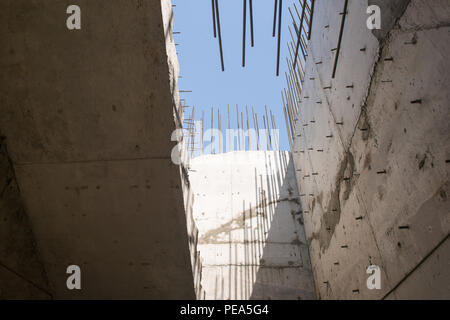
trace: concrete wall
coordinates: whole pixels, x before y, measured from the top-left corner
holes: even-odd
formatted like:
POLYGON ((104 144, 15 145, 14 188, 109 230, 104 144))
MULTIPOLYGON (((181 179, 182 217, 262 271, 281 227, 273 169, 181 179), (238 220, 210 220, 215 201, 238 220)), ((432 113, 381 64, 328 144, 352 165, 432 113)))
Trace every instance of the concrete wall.
POLYGON ((194 218, 194 194, 190 182, 187 178, 186 183, 183 183, 183 192, 185 196, 185 207, 187 219, 187 226, 189 243, 189 247, 191 255, 191 265, 193 274, 194 282, 195 295, 197 299, 203 299, 207 296, 202 285, 202 270, 203 260, 200 253, 198 244, 199 240, 199 231, 196 222, 194 218))
POLYGON ((315 280, 318 296, 323 299, 410 298, 450 298, 450 260, 448 254, 450 223, 449 203, 450 117, 448 84, 450 65, 449 58, 450 8, 448 0, 424 1, 372 1, 350 0, 335 80, 331 78, 342 15, 344 0, 334 1, 316 0, 312 37, 308 50, 305 81, 299 109, 293 153, 315 280), (381 5, 383 18, 383 30, 371 32, 366 26, 368 3, 381 5), (368 290, 366 268, 370 265, 379 265, 382 271, 382 290, 368 290))
POLYGON ((311 267, 298 198, 298 194, 293 165, 288 152, 247 151, 197 157, 191 160, 189 174, 193 195, 193 213, 199 232, 198 246, 202 260, 201 282, 207 299, 315 299, 311 267))
POLYGON ((75 1, 82 9, 82 30, 70 31, 66 28, 66 7, 74 1, 47 1, 7 0, 0 3, 0 59, 2 66, 0 81, 0 129, 7 138, 9 150, 23 201, 49 281, 50 292, 57 298, 195 298, 179 167, 171 163, 170 152, 174 143, 169 143, 172 131, 181 124, 176 84, 178 68, 171 31, 172 14, 170 1, 134 0, 95 1, 83 0, 75 1), (66 267, 72 264, 80 265, 82 272, 82 291, 69 291, 66 287, 66 267))
POLYGON ((18 299, 22 298, 31 299, 48 299, 52 297, 48 290, 48 284, 45 272, 35 245, 35 239, 31 229, 28 217, 24 209, 19 190, 15 177, 14 171, 7 153, 6 142, 3 138, 0 138, 0 252, 0 299, 18 299))

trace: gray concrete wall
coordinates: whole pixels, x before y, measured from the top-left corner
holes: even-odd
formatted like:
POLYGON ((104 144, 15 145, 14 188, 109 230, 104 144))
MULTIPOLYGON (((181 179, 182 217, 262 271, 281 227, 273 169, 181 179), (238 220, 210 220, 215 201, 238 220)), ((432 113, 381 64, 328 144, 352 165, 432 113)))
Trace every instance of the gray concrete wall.
POLYGON ((434 298, 450 298, 448 240, 450 228, 449 197, 450 124, 449 93, 448 87, 450 65, 449 58, 450 8, 448 0, 424 1, 380 1, 350 0, 342 41, 336 78, 331 77, 344 4, 344 0, 334 1, 316 0, 312 37, 308 50, 305 81, 298 115, 293 153, 318 297, 325 299, 434 298), (368 3, 381 5, 383 18, 383 30, 373 32, 366 27, 368 3), (368 290, 366 268, 370 265, 379 265, 382 271, 382 290, 368 290))
POLYGON ((6 142, 4 138, 0 138, 0 299, 47 299, 51 298, 51 294, 48 290, 48 283, 45 272, 35 245, 35 240, 28 217, 23 206, 13 167, 11 164, 7 151, 6 142))
POLYGON ((314 299, 315 295, 310 261, 299 203, 293 163, 288 152, 246 151, 248 152, 233 152, 216 155, 204 155, 191 160, 189 172, 193 196, 193 215, 199 231, 198 247, 202 261, 201 283, 207 299, 314 299))
POLYGON ((82 30, 69 31, 66 27, 68 1, 47 1, 7 0, 0 3, 0 59, 2 66, 0 81, 0 128, 7 138, 9 150, 23 201, 49 281, 50 292, 57 298, 195 298, 179 167, 171 163, 170 152, 174 143, 169 142, 172 131, 180 125, 179 102, 176 92, 177 64, 170 24, 172 14, 170 1, 134 0, 75 1, 82 9, 82 30), (66 267, 72 264, 80 265, 82 272, 82 291, 69 291, 66 287, 66 267))

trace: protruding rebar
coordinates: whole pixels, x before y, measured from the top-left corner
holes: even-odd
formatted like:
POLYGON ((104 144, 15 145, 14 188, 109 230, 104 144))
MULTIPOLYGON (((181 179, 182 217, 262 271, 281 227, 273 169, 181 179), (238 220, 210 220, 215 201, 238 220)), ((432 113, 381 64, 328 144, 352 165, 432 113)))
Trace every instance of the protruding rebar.
POLYGON ((215 0, 216 17, 217 21, 217 27, 219 42, 220 55, 221 61, 222 71, 225 71, 223 53, 222 42, 221 33, 220 22, 220 18, 219 9, 218 0, 215 0))
POLYGON ((298 37, 297 42, 296 49, 294 57, 294 70, 297 64, 298 52, 301 41, 302 29, 305 13, 306 5, 306 1, 308 0, 303 0, 302 12, 299 29, 298 33, 298 37))
POLYGON ((215 0, 211 0, 212 10, 213 27, 213 31, 214 37, 215 38, 217 37, 216 26, 216 22, 215 5, 215 0))
POLYGON ((277 70, 276 75, 279 76, 280 57, 281 38, 282 17, 282 0, 279 0, 279 5, 278 28, 278 35, 277 54, 277 70))
POLYGON ((278 2, 279 1, 275 0, 274 5, 274 11, 273 28, 273 37, 275 37, 276 33, 277 11, 278 6, 278 2))
POLYGON ((246 37, 246 28, 247 4, 247 0, 243 0, 243 32, 242 51, 242 67, 245 67, 245 63, 246 37))
POLYGON ((251 39, 251 46, 254 47, 254 34, 253 17, 253 0, 249 0, 250 17, 250 21, 251 39))

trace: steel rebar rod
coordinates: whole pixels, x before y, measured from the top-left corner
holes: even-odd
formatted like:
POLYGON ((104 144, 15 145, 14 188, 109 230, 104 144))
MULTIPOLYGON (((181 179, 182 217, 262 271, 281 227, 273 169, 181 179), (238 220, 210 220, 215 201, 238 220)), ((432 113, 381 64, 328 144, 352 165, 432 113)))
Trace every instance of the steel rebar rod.
POLYGON ((247 125, 247 130, 249 146, 249 147, 250 152, 252 148, 251 141, 250 127, 249 120, 248 107, 246 104, 246 109, 247 125))
POLYGON ((247 0, 243 0, 243 32, 242 51, 242 67, 245 67, 245 59, 246 41, 246 20, 247 12, 246 14, 247 8, 247 0))
POLYGON ((308 40, 310 40, 311 39, 312 27, 314 12, 314 10, 315 0, 310 0, 312 1, 311 8, 310 16, 308 35, 308 40))
POLYGON ((211 131, 212 129, 211 134, 211 154, 213 154, 213 141, 214 133, 213 135, 214 123, 214 110, 212 106, 211 111, 211 131))
POLYGON ((223 53, 222 40, 221 35, 220 18, 219 9, 218 0, 215 0, 216 17, 217 21, 217 28, 219 43, 220 55, 221 61, 222 71, 225 71, 223 53))
POLYGON ((299 29, 297 42, 296 49, 294 57, 294 69, 295 69, 297 62, 298 53, 301 40, 302 30, 303 23, 304 19, 306 6, 306 1, 308 0, 303 0, 302 11, 302 13, 300 23, 300 27, 299 29))
POLYGON ((213 27, 213 31, 214 37, 215 38, 217 37, 216 26, 216 22, 215 5, 215 0, 211 0, 212 10, 213 27))
POLYGON ((204 149, 203 151, 204 145, 204 140, 203 142, 204 138, 204 111, 202 111, 202 115, 201 126, 202 126, 201 131, 201 142, 200 140, 201 146, 201 155, 203 155, 204 149))
POLYGON ((250 17, 250 21, 251 39, 251 46, 254 47, 254 33, 253 16, 253 0, 249 0, 250 17))
POLYGON ((277 11, 278 6, 278 2, 279 1, 275 0, 274 5, 274 11, 273 28, 273 35, 271 36, 275 37, 276 33, 277 11))
POLYGON ((237 122, 238 136, 238 140, 239 150, 241 150, 240 138, 239 119, 239 109, 237 103, 236 106, 236 114, 237 122))
POLYGON ((292 152, 292 142, 291 133, 289 127, 287 116, 286 109, 285 105, 284 107, 284 113, 286 125, 286 130, 288 134, 288 138, 291 150, 292 152))
POLYGON ((278 35, 277 54, 277 70, 276 75, 279 76, 280 57, 281 38, 282 17, 282 0, 279 0, 279 5, 278 28, 278 35))
POLYGON ((265 106, 265 110, 267 123, 267 127, 269 139, 269 145, 272 150, 271 132, 269 120, 267 106, 265 106))
POLYGON ((242 131, 241 129, 242 139, 242 150, 245 151, 245 144, 246 146, 245 139, 244 125, 243 116, 243 112, 241 112, 241 125, 242 131))
MULTIPOLYGON (((218 129, 220 136, 221 134, 221 125, 222 121, 220 112, 220 108, 219 107, 217 111, 218 113, 218 129)), ((222 153, 223 149, 222 148, 222 140, 219 136, 219 152, 218 152, 219 154, 222 153)))
POLYGON ((342 17, 340 30, 339 35, 337 48, 336 50, 334 63, 332 77, 334 79, 336 74, 337 66, 340 53, 341 46, 342 42, 343 34, 346 18, 348 5, 348 0, 345 0, 344 9, 342 13, 342 17))

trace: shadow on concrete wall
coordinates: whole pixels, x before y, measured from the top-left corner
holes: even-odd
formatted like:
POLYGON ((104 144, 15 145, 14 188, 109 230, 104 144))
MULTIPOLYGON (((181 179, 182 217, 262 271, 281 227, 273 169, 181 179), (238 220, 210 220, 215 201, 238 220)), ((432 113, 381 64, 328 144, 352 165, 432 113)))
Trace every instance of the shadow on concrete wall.
POLYGON ((250 205, 249 214, 257 217, 258 226, 255 231, 250 224, 250 232, 244 231, 244 235, 249 235, 244 241, 251 244, 246 256, 252 263, 251 281, 254 285, 248 298, 253 299, 315 299, 313 278, 304 228, 295 174, 295 170, 292 159, 287 159, 287 153, 279 153, 273 164, 270 158, 266 158, 266 167, 268 172, 275 173, 264 177, 255 170, 255 191, 258 205, 252 210, 250 205))

